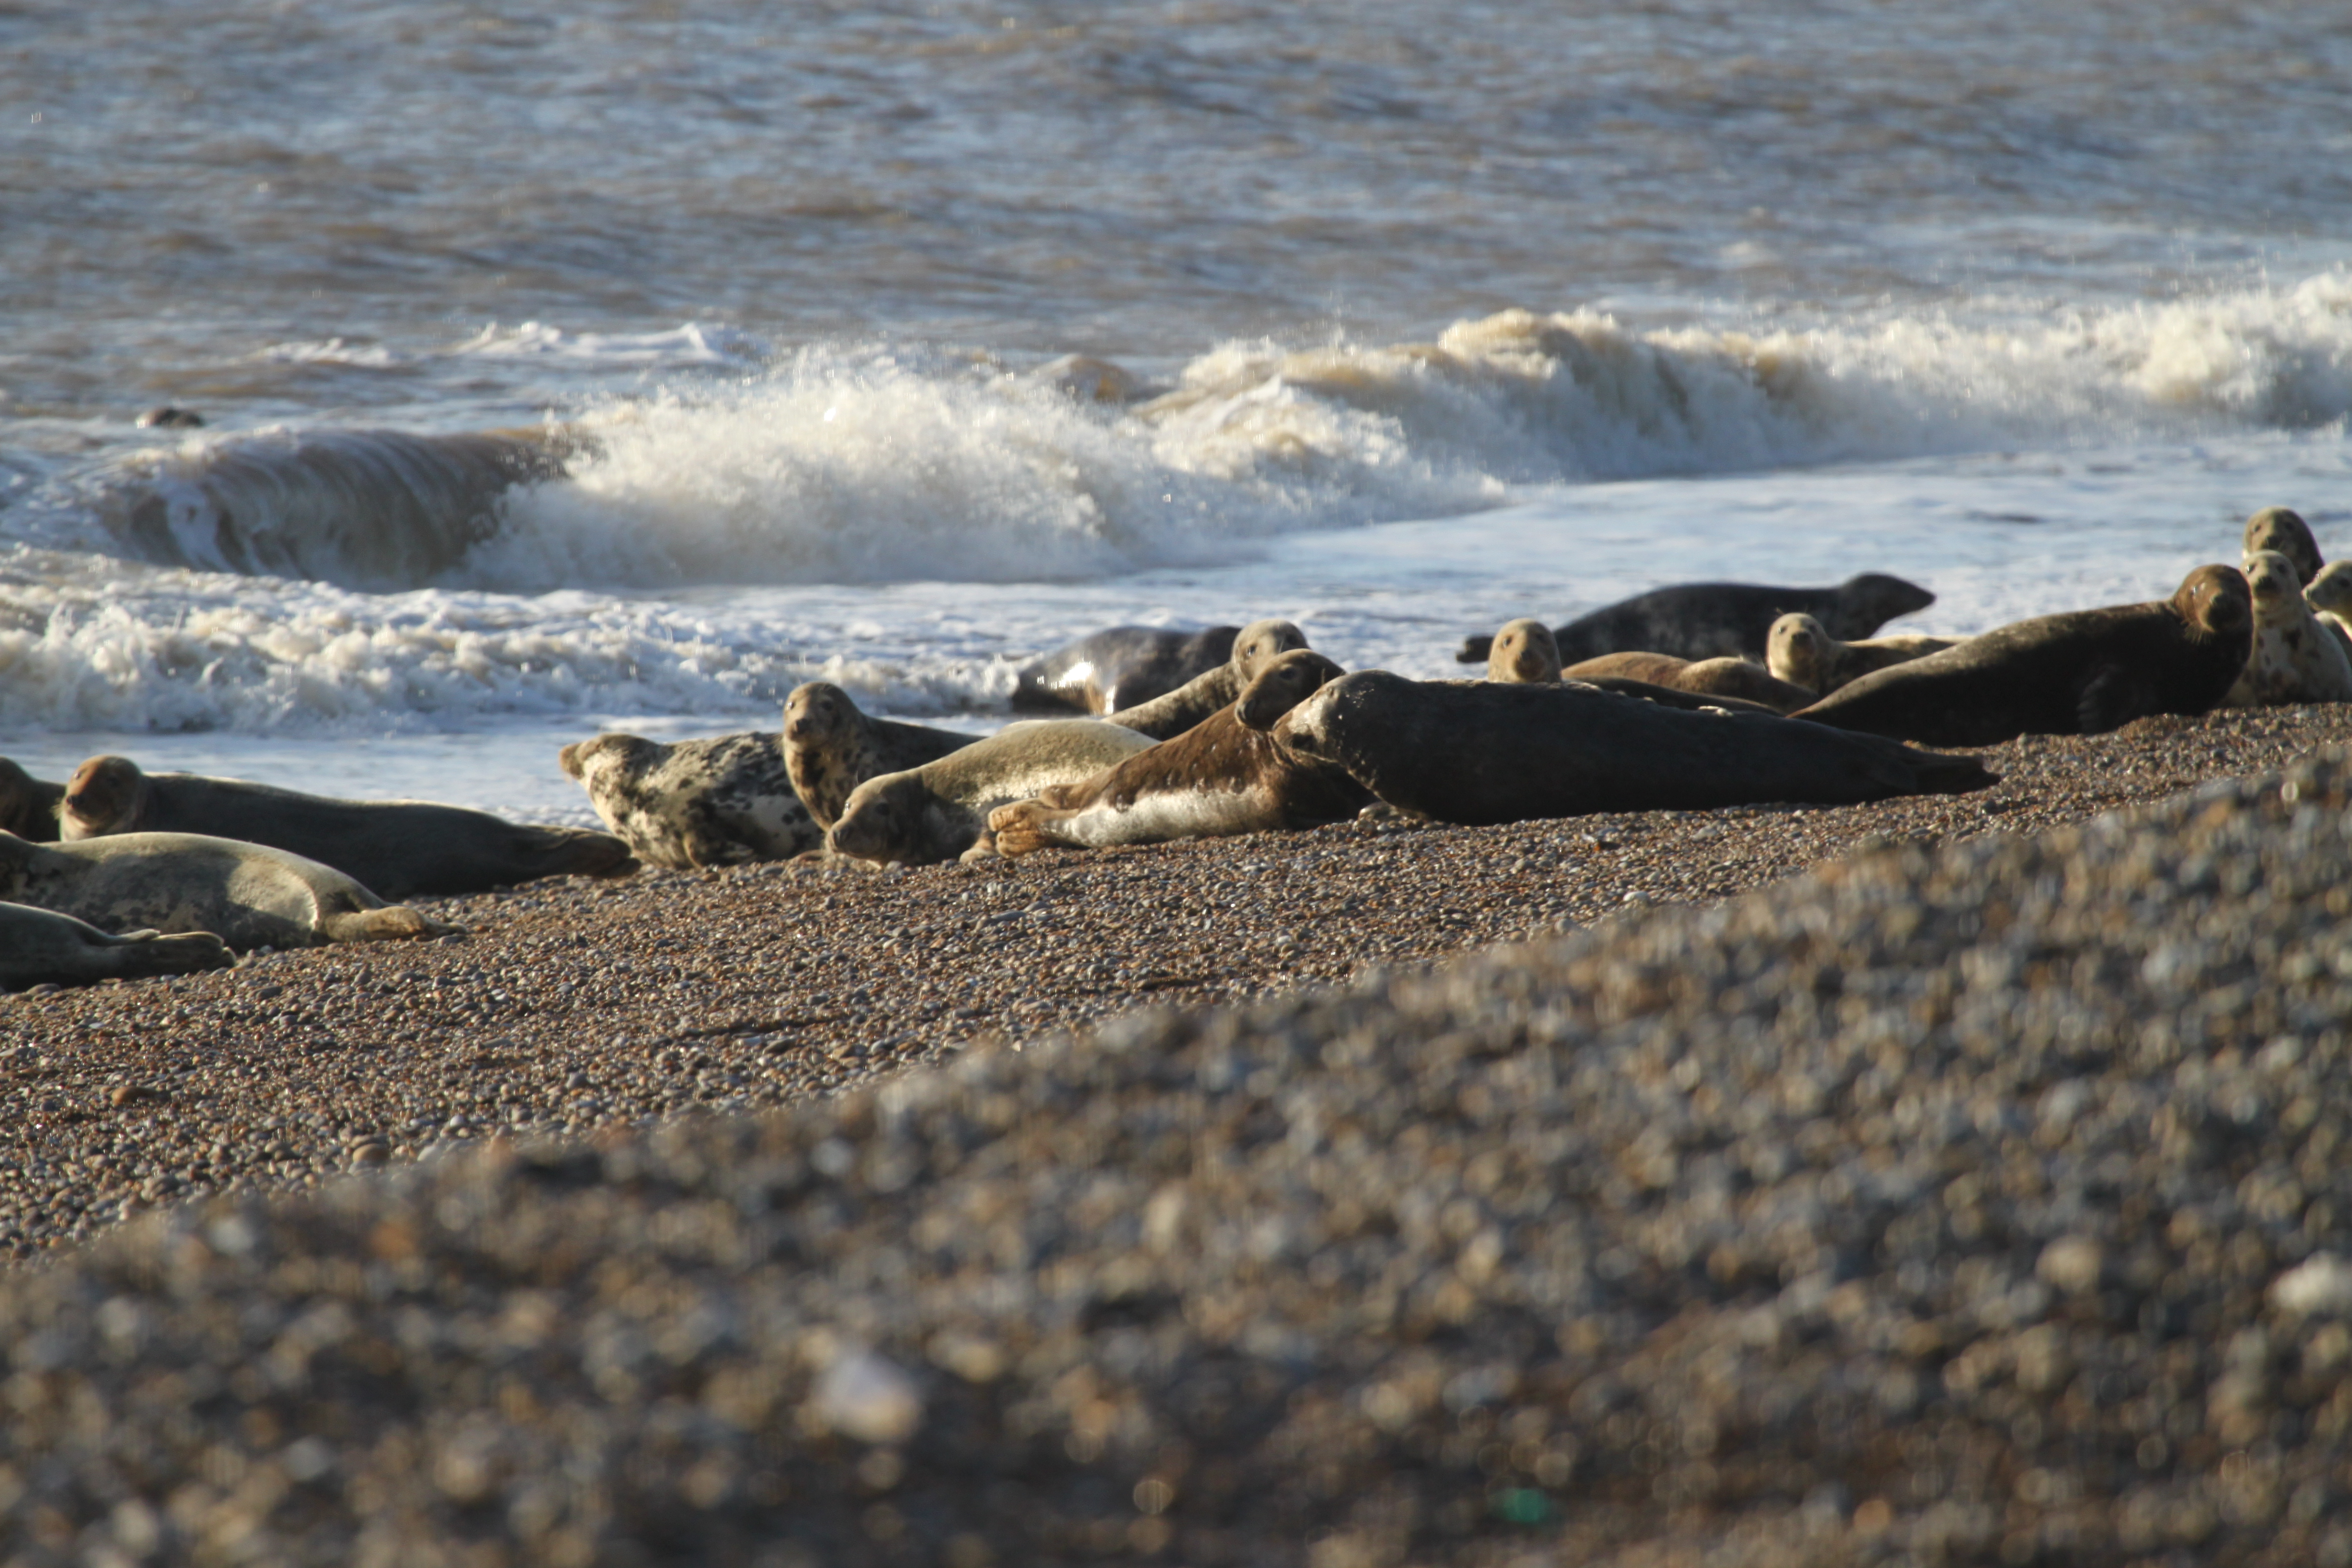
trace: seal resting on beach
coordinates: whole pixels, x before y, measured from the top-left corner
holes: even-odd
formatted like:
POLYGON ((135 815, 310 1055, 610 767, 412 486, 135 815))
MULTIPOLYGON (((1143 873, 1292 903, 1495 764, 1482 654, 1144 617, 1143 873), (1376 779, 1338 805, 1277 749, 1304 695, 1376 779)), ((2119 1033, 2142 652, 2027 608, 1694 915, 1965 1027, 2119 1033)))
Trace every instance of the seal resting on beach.
POLYGON ((1235 636, 1227 662, 1192 679, 1180 688, 1152 700, 1112 714, 1110 721, 1158 741, 1177 736, 1237 700, 1244 689, 1275 658, 1307 647, 1306 637, 1295 624, 1286 620, 1267 619, 1250 623, 1235 636))
POLYGON ((353 801, 310 795, 258 784, 177 773, 146 774, 128 758, 108 755, 85 760, 67 784, 59 817, 62 839, 72 842, 123 834, 161 832, 195 834, 269 846, 333 868, 388 900, 472 892, 558 874, 612 875, 635 868, 625 845, 610 836, 574 828, 518 825, 481 811, 420 801, 353 801))
POLYGON ((1096 720, 1023 721, 920 768, 870 778, 855 790, 826 837, 836 855, 884 864, 929 864, 985 849, 986 818, 996 806, 1037 796, 1057 784, 1075 784, 1153 744, 1150 739, 1119 724, 1096 720))
POLYGON ((1388 805, 1438 820, 1477 826, 1602 812, 1706 808, 1767 803, 1851 804, 1911 795, 1965 793, 1997 782, 1976 758, 1948 756, 1763 713, 1677 710, 1571 681, 1550 685, 1475 681, 1422 682, 1376 669, 1343 676, 1304 700, 1277 727, 1282 742, 1295 753, 1340 767, 1388 805))
POLYGON ((2242 535, 2242 552, 2246 558, 2265 551, 2284 555, 2294 568, 2299 585, 2307 587, 2322 571, 2325 563, 2315 539, 2305 520, 2292 509, 2270 506, 2250 516, 2242 535))
POLYGON ((1791 613, 1777 618, 1769 629, 1765 661, 1769 672, 1779 680, 1811 690, 1816 699, 1828 695, 1865 674, 1953 647, 1961 639, 1912 634, 1851 641, 1835 639, 1815 616, 1791 613))
POLYGON ((866 716, 840 687, 827 682, 808 682, 790 692, 783 709, 782 755, 790 781, 820 832, 834 826, 852 791, 869 778, 919 767, 974 742, 972 735, 866 716))
MULTIPOLYGON (((1934 594, 1905 580, 1882 574, 1860 574, 1833 587, 1787 587, 1726 583, 1688 584, 1660 588, 1598 609, 1554 629, 1556 647, 1564 665, 1618 652, 1654 652, 1696 661, 1719 657, 1763 658, 1771 621, 1787 613, 1811 613, 1842 639, 1867 638, 1887 621, 1934 604, 1934 594)), ((1473 636, 1455 657, 1460 663, 1479 663, 1489 658, 1491 638, 1473 636)))
POLYGON ((1302 648, 1267 663, 1236 701, 1182 733, 1127 758, 1081 783, 1047 789, 1037 797, 996 808, 988 818, 998 853, 1012 857, 1055 846, 1090 847, 1308 827, 1351 819, 1372 797, 1342 770, 1292 754, 1280 740, 1279 721, 1316 689, 1344 673, 1331 659, 1302 648))
POLYGON ((1553 683, 1561 679, 1562 668, 1556 641, 1549 628, 1538 620, 1522 617, 1506 623, 1496 634, 1487 655, 1487 680, 1508 683, 1553 683))
POLYGON ((777 735, 753 731, 665 744, 628 733, 610 732, 564 746, 558 754, 562 770, 583 784, 598 816, 640 861, 672 869, 694 869, 788 858, 821 847, 823 834, 793 787, 777 735))
POLYGON ((2246 579, 2234 568, 2215 563, 2192 571, 2169 600, 2037 616, 1982 634, 1950 648, 1866 675, 1795 716, 1816 722, 1933 745, 1985 747, 2027 733, 2098 734, 2154 713, 2200 715, 2219 705, 2244 668, 2252 640, 2252 603, 2246 579))
POLYGON ((149 930, 110 935, 70 915, 19 903, 0 903, 0 989, 18 989, 41 984, 84 984, 109 978, 133 979, 190 973, 231 965, 234 957, 219 937, 205 931, 165 935, 149 930))
POLYGON ((284 850, 257 844, 184 833, 142 832, 43 846, 0 833, 0 899, 68 914, 105 931, 210 931, 236 951, 442 935, 454 931, 403 905, 390 905, 352 878, 331 867, 284 850))
POLYGON ((1695 661, 1653 653, 1619 653, 1581 661, 1562 671, 1562 679, 1595 682, 1609 680, 1633 681, 1707 697, 1737 699, 1785 715, 1815 700, 1813 691, 1775 679, 1766 668, 1748 659, 1725 657, 1695 661))
POLYGON ((0 757, 0 828, 36 842, 56 842, 59 837, 58 809, 66 792, 64 784, 32 778, 19 764, 0 757))
POLYGON ((1160 697, 1226 663, 1240 628, 1225 625, 1193 632, 1124 625, 1097 632, 1039 658, 1020 670, 1013 700, 1017 708, 1071 707, 1092 715, 1107 715, 1160 697))
POLYGON ((2352 659, 2306 601, 2295 565, 2284 553, 2262 550, 2247 556, 2243 571, 2252 596, 2254 628, 2252 649, 2243 669, 2223 700, 2223 706, 2248 707, 2352 700, 2352 659))
POLYGON ((2352 654, 2352 562, 2336 562, 2324 565, 2305 591, 2305 599, 2336 637, 2352 654))

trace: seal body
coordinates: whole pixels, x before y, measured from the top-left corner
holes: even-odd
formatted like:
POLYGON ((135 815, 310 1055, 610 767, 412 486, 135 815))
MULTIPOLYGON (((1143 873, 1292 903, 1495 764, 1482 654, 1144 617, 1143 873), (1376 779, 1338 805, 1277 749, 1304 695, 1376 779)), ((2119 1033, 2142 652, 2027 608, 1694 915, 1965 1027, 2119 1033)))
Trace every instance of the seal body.
POLYGON ((417 801, 352 801, 310 795, 258 784, 180 773, 146 774, 126 757, 102 756, 84 761, 66 787, 59 818, 62 839, 75 841, 129 833, 159 832, 197 834, 268 846, 332 867, 389 900, 478 891, 556 874, 609 875, 635 868, 625 844, 609 836, 578 829, 520 825, 477 810, 417 801))
POLYGON ((1864 674, 1957 646, 1958 639, 1914 634, 1843 642, 1832 636, 1815 616, 1791 613, 1777 618, 1769 630, 1765 663, 1772 677, 1823 698, 1864 674))
POLYGON ((1049 789, 1041 797, 998 807, 988 816, 997 852, 1011 857, 1054 846, 1090 847, 1315 826, 1353 817, 1372 797, 1341 769, 1292 753, 1275 732, 1281 718, 1341 670, 1332 661, 1308 650, 1293 650, 1270 663, 1235 702, 1177 736, 1139 752, 1080 783, 1049 789))
POLYGON ((403 905, 391 905, 340 870, 280 849, 247 842, 182 833, 140 832, 44 846, 0 834, 0 899, 73 916, 103 931, 210 931, 236 951, 438 935, 453 931, 403 905))
POLYGON ((1487 656, 1487 679, 1509 683, 1552 683, 1562 679, 1562 667, 1556 640, 1549 627, 1534 618, 1517 618, 1505 624, 1496 635, 1487 656))
POLYGON ((2224 699, 2224 706, 2245 707, 2352 700, 2352 663, 2336 637, 2322 624, 2307 602, 2294 563, 2284 553, 2261 550, 2247 556, 2244 571, 2252 596, 2254 628, 2251 654, 2242 673, 2224 699))
POLYGON ((616 731, 565 746, 558 755, 564 773, 581 782, 599 816, 638 860, 667 868, 690 869, 788 858, 820 847, 823 834, 793 789, 776 734, 751 732, 666 743, 616 731))
POLYGON ((1820 723, 1936 745, 1990 746, 2024 733, 2100 733, 2150 714, 2203 714, 2221 702, 2245 666, 2252 642, 2252 597, 2244 577, 2232 567, 2209 564, 2190 574, 2170 600, 2035 617, 1989 632, 1948 649, 1864 676, 1796 715, 1820 723))
POLYGON ((975 736, 928 727, 872 718, 863 713, 845 690, 830 682, 807 682, 793 689, 783 710, 782 754, 790 782, 820 833, 836 822, 850 794, 868 778, 918 767, 974 742, 975 736))
POLYGON ((1385 671, 1360 671, 1328 684, 1285 717, 1276 732, 1293 752, 1340 766, 1390 805, 1444 821, 1478 825, 1616 811, 1692 809, 1776 802, 1848 804, 1916 794, 1962 793, 1996 782, 1977 759, 1948 756, 1761 713, 1678 710, 1575 683, 1415 682, 1385 671))
POLYGON ((2352 658, 2352 563, 2339 561, 2322 567, 2305 591, 2305 599, 2327 627, 2352 658))
MULTIPOLYGON (((1553 630, 1557 647, 1564 666, 1616 652, 1654 652, 1692 660, 1726 657, 1763 658, 1771 621, 1785 613, 1811 613, 1842 639, 1867 638, 1887 621, 1932 605, 1935 595, 1903 579, 1881 574, 1860 574, 1833 587, 1788 587, 1726 583, 1680 584, 1654 590, 1594 611, 1553 630)), ((1459 662, 1477 663, 1489 657, 1490 638, 1472 637, 1456 656, 1459 662)))
POLYGON ((2246 558, 2263 552, 2277 552, 2289 561, 2300 585, 2308 586, 2319 574, 2325 563, 2316 541, 2304 518, 2286 507, 2270 507, 2255 512, 2248 520, 2242 538, 2242 552, 2246 558))
POLYGON ((1732 658, 1687 660, 1663 654, 1621 653, 1582 661, 1565 669, 1563 679, 1589 681, 1611 679, 1637 681, 1698 695, 1735 699, 1785 714, 1810 704, 1815 698, 1813 691, 1776 679, 1761 666, 1748 659, 1732 658))
POLYGON ((1227 662, 1239 628, 1223 625, 1195 633, 1129 626, 1106 628, 1047 654, 1020 670, 1013 702, 1018 707, 1069 707, 1092 715, 1108 714, 1157 698, 1227 662))
POLYGON ((1269 619, 1250 623, 1235 636, 1227 662, 1188 681, 1172 692, 1113 715, 1113 721, 1158 741, 1177 736, 1237 700, 1251 680, 1276 658, 1307 647, 1303 632, 1289 621, 1269 619))
POLYGON ((42 984, 83 984, 104 979, 131 979, 184 973, 231 965, 234 957, 222 939, 206 931, 163 935, 148 930, 112 936, 72 916, 18 903, 0 903, 0 988, 16 989, 42 984))
POLYGON ((58 813, 66 791, 64 784, 32 778, 19 764, 0 757, 0 828, 36 842, 56 842, 60 835, 58 813))
POLYGON ((952 859, 982 846, 988 815, 997 806, 1036 796, 1056 785, 1076 784, 1153 744, 1147 737, 1116 723, 1094 720, 1023 721, 920 768, 870 778, 854 791, 826 839, 836 855, 883 864, 926 864, 952 859))

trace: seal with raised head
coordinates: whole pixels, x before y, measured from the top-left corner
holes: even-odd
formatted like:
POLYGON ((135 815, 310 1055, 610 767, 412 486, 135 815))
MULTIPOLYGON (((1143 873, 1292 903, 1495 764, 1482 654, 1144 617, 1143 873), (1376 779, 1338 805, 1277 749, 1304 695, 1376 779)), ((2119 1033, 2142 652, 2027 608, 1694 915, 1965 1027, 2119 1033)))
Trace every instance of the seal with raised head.
POLYGON ((45 846, 0 833, 0 899, 73 916, 107 931, 212 932, 236 951, 444 935, 455 931, 404 905, 390 904, 340 870, 281 849, 248 842, 183 833, 140 832, 45 846))
POLYGON ((836 855, 883 864, 929 864, 986 849, 986 818, 996 806, 1036 796, 1058 784, 1075 784, 1153 744, 1147 737, 1116 723, 1092 720, 1023 721, 922 767, 871 778, 854 790, 826 839, 836 855))
POLYGON ((1605 812, 1706 808, 1766 803, 1851 804, 1911 795, 1965 793, 1997 782, 1976 758, 1945 755, 1762 713, 1679 710, 1576 683, 1420 682, 1378 669, 1345 675, 1303 700, 1276 728, 1290 751, 1341 768, 1391 806, 1439 820, 1475 826, 1605 812))
POLYGON ((1988 747, 2025 733, 2097 734, 2154 714, 2201 715, 2220 704, 2245 666, 2252 637, 2252 601, 2245 578, 2233 567, 2213 564, 2191 572, 2169 600, 2038 616, 1990 631, 1943 651, 1865 675, 1795 716, 1814 722, 1934 745, 1988 747))
POLYGON ((1133 626, 1108 627, 1043 656, 1019 670, 1013 702, 1019 708, 1069 707, 1092 715, 1108 715, 1171 692, 1196 677, 1226 664, 1240 627, 1221 626, 1196 632, 1133 626))
POLYGON ((2352 700, 2352 659, 2307 603, 2294 563, 2281 552, 2259 551, 2247 555, 2243 570, 2252 596, 2254 628, 2252 649, 2244 668, 2223 700, 2223 706, 2250 707, 2352 700))
POLYGON ((234 957, 219 937, 205 931, 164 935, 150 930, 110 935, 73 916, 19 903, 0 902, 0 989, 17 989, 38 984, 85 984, 106 979, 135 979, 192 973, 231 965, 234 957))
POLYGON ((1556 641, 1550 629, 1538 619, 1524 617, 1507 622, 1496 634, 1487 656, 1487 679, 1495 682, 1551 684, 1562 679, 1562 668, 1556 641))
POLYGON ((61 837, 68 842, 131 833, 196 834, 268 846, 336 868, 389 900, 471 892, 555 875, 609 876, 635 868, 625 844, 610 836, 581 829, 521 825, 468 808, 416 801, 355 801, 317 796, 254 783, 177 773, 146 773, 127 758, 108 755, 85 760, 67 784, 59 818, 61 837))
MULTIPOLYGON (((1929 606, 1936 596, 1925 588, 1885 574, 1860 574, 1833 587, 1789 587, 1727 583, 1688 584, 1660 588, 1593 611, 1554 629, 1556 646, 1564 666, 1617 652, 1653 652, 1695 660, 1723 657, 1764 658, 1769 627, 1780 615, 1811 613, 1842 639, 1867 638, 1889 620, 1929 606)), ((1491 638, 1477 637, 1467 638, 1455 658, 1462 663, 1480 663, 1490 656, 1491 638)))
POLYGON ((2300 585, 2308 586, 2321 572, 2325 563, 2315 537, 2305 520, 2296 512, 2285 507, 2269 507, 2257 511, 2249 518, 2242 535, 2242 552, 2246 558, 2262 552, 2273 552, 2285 557, 2293 567, 2300 585))
POLYGON ((1282 655, 1261 670, 1236 701, 1182 733, 1134 754, 1081 783, 1047 789, 1039 797, 998 807, 988 817, 998 853, 1012 857, 1051 847, 1091 847, 1309 827, 1352 818, 1372 797, 1341 769, 1291 754, 1278 738, 1278 721, 1326 682, 1343 674, 1337 663, 1303 648, 1282 655))
POLYGON ((1158 741, 1175 737, 1236 701, 1244 689, 1275 658, 1307 647, 1306 637, 1295 624, 1286 620, 1267 619, 1250 623, 1235 636, 1227 662, 1192 679, 1180 688, 1152 700, 1112 714, 1110 721, 1158 741))
POLYGON ((822 681, 804 683, 789 693, 783 710, 782 754, 791 783, 819 830, 829 829, 840 816, 849 795, 868 778, 922 766, 973 742, 978 736, 866 716, 839 686, 822 681))
POLYGON ((64 784, 32 778, 19 764, 0 757, 0 828, 36 842, 56 842, 59 837, 58 811, 66 792, 64 784))
POLYGON ((1691 660, 1652 653, 1620 653, 1581 661, 1565 669, 1563 679, 1586 681, 1629 680, 1707 697, 1737 699, 1785 715, 1815 700, 1814 692, 1774 678, 1763 666, 1744 658, 1727 658, 1691 660))
POLYGON ((1769 628, 1765 663, 1772 677, 1822 698, 1864 675, 1956 646, 1960 639, 1915 634, 1848 641, 1835 639, 1815 616, 1791 613, 1777 618, 1769 628))
POLYGON ((639 861, 672 869, 696 869, 791 858, 822 847, 823 832, 793 786, 779 738, 773 732, 749 732, 665 743, 627 733, 610 732, 564 746, 558 754, 562 771, 582 784, 600 818, 639 861))

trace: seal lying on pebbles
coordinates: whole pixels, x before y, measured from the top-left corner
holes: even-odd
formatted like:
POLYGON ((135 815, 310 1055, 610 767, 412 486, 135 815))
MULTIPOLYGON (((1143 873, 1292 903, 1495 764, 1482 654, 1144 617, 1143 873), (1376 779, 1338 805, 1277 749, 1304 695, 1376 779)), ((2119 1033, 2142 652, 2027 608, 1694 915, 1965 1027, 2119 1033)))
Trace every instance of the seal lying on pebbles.
POLYGON ((19 764, 0 757, 0 828, 36 842, 56 842, 59 836, 58 809, 66 791, 63 784, 32 778, 19 764))
POLYGON ((352 801, 316 796, 247 782, 174 773, 146 774, 128 758, 108 755, 85 760, 66 787, 59 820, 61 837, 68 842, 143 831, 198 834, 272 847, 336 868, 389 900, 478 891, 551 875, 614 875, 635 868, 625 844, 607 835, 573 828, 520 825, 472 809, 416 801, 352 801))
POLYGON ((1092 715, 1106 715, 1160 697, 1226 663, 1240 628, 1224 625, 1192 633, 1125 625, 1098 631, 1035 659, 1019 672, 1013 700, 1016 707, 1073 707, 1092 715))
POLYGON ((1774 620, 1768 634, 1765 664, 1773 678, 1824 697, 1867 673, 1957 646, 1958 639, 1915 634, 1840 642, 1812 616, 1790 613, 1774 620))
POLYGON ((1272 660, 1286 653, 1307 647, 1305 636, 1293 622, 1268 618, 1249 624, 1236 635, 1226 663, 1195 677, 1178 689, 1150 701, 1114 713, 1112 721, 1158 741, 1176 737, 1237 700, 1244 688, 1272 660))
POLYGON ((205 931, 164 935, 147 930, 112 936, 73 916, 19 903, 0 903, 0 988, 16 989, 42 984, 79 984, 111 978, 131 979, 184 973, 230 965, 233 955, 220 938, 205 931))
MULTIPOLYGON (((1843 639, 1868 637, 1887 621, 1934 604, 1934 594, 1903 579, 1881 574, 1860 574, 1833 587, 1787 587, 1723 583, 1681 584, 1654 590, 1594 611, 1555 629, 1556 647, 1565 665, 1616 652, 1657 652, 1697 661, 1718 657, 1764 657, 1770 623, 1783 613, 1811 613, 1843 639)), ((1456 661, 1475 664, 1488 658, 1492 639, 1475 637, 1466 639, 1456 661)))
POLYGON ((1372 797, 1342 770, 1291 754, 1280 739, 1278 721, 1318 689, 1344 673, 1334 661, 1303 648, 1285 654, 1267 664, 1235 702, 1177 736, 1134 754, 1082 783, 1047 789, 1037 798, 999 807, 987 819, 999 854, 1015 856, 1055 846, 1089 847, 1309 827, 1352 818, 1372 797))
POLYGON ((1153 744, 1150 739, 1119 724, 1096 720, 1023 721, 920 768, 870 778, 855 790, 827 836, 828 846, 837 855, 884 864, 926 864, 952 859, 983 845, 987 816, 997 806, 1036 796, 1057 784, 1076 784, 1153 744))
POLYGON ((1487 680, 1507 683, 1553 683, 1561 679, 1562 668, 1556 641, 1549 628, 1534 618, 1517 618, 1505 624, 1495 636, 1487 656, 1487 680))
POLYGON ((1606 679, 1631 680, 1700 695, 1738 699, 1785 714, 1813 702, 1815 692, 1776 679, 1761 666, 1745 658, 1725 657, 1695 661, 1653 653, 1619 653, 1582 661, 1563 670, 1564 679, 1591 681, 1606 679))
POLYGON ((1965 793, 1997 782, 1975 758, 1947 756, 1836 731, 1766 714, 1680 710, 1573 683, 1419 682, 1376 669, 1345 676, 1307 698, 1279 725, 1280 739, 1294 752, 1341 767, 1386 803, 1443 821, 1475 826, 1602 812, 1706 808, 1764 803, 1852 804, 1907 795, 1965 793))
POLYGON ((2252 604, 2246 580, 2236 569, 2217 563, 2192 571, 2169 600, 2034 617, 1996 629, 1944 650, 1863 677, 1796 715, 1820 723, 1934 745, 1984 746, 2028 733, 2098 734, 2150 714, 2203 714, 2220 704, 2245 666, 2252 638, 2252 604))
POLYGON ((793 788, 777 736, 752 731, 664 744, 628 733, 612 732, 564 746, 558 755, 562 771, 582 784, 600 818, 646 864, 675 869, 694 869, 788 858, 821 847, 823 832, 793 788))
POLYGON ((2251 654, 2242 673, 2222 701, 2224 706, 2258 707, 2305 702, 2352 701, 2352 663, 2336 637, 2324 626, 2305 599, 2294 563, 2284 553, 2265 550, 2249 554, 2243 570, 2252 595, 2254 631, 2251 654))
POLYGON ((2247 558, 2262 552, 2274 552, 2288 559, 2300 584, 2307 587, 2323 570, 2324 561, 2315 539, 2304 518, 2286 507, 2270 507, 2258 511, 2247 520, 2241 550, 2247 558))
POLYGON ((2352 562, 2336 562, 2324 566, 2305 590, 2305 600, 2343 644, 2352 652, 2352 562))
POLYGON ((182 833, 142 832, 47 846, 0 833, 0 899, 74 916, 105 931, 210 931, 236 951, 441 935, 453 931, 403 905, 391 905, 340 870, 281 849, 247 842, 182 833))
POLYGON ((783 710, 782 755, 789 780, 821 834, 837 820, 850 794, 868 778, 919 767, 972 743, 976 736, 866 716, 840 687, 827 682, 808 682, 790 692, 783 710))

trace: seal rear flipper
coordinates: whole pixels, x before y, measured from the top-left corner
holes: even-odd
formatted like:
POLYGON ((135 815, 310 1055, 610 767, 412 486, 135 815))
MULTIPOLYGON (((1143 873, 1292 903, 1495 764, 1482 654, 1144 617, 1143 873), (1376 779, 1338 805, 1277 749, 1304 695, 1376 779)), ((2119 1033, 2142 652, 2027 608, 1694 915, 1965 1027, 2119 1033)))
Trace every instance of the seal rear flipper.
POLYGON ((989 816, 987 831, 992 836, 996 853, 1008 858, 1061 846, 1059 840, 1049 836, 1044 829, 1044 819, 1055 810, 1043 798, 1013 803, 995 809, 989 816))
POLYGON ((1979 758, 1906 748, 1917 794, 1960 795, 1988 788, 2000 782, 2000 775, 1990 772, 1979 758))
POLYGON ((1494 638, 1490 635, 1466 637, 1461 648, 1455 655, 1455 662, 1465 664, 1484 664, 1490 658, 1494 638))
POLYGON ((231 966, 236 959, 225 942, 215 934, 202 931, 163 934, 148 930, 125 934, 111 944, 115 960, 114 973, 124 979, 184 973, 231 966))
POLYGON ((454 934, 459 928, 435 921, 405 905, 389 905, 382 908, 325 915, 319 921, 320 929, 331 943, 423 938, 454 934))

